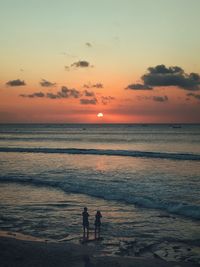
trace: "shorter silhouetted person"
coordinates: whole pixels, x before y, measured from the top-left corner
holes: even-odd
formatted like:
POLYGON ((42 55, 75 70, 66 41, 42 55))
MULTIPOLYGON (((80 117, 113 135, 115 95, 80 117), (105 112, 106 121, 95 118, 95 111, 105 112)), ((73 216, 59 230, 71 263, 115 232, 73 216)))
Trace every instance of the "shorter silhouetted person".
POLYGON ((100 237, 100 232, 101 224, 101 220, 102 216, 100 211, 97 211, 95 217, 95 224, 94 222, 95 226, 95 239, 101 238, 100 237))
POLYGON ((83 213, 82 211, 83 223, 83 238, 87 238, 88 240, 89 236, 89 222, 88 217, 89 219, 89 213, 87 211, 87 207, 85 207, 83 213))

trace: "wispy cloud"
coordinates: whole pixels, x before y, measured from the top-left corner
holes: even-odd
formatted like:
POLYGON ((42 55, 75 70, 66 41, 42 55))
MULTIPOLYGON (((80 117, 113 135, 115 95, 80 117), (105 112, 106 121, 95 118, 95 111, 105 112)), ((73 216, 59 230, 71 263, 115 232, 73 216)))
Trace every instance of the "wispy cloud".
POLYGON ((96 98, 91 98, 93 99, 80 99, 80 104, 85 105, 96 105, 98 101, 97 100, 96 98))
POLYGON ((132 84, 128 85, 125 89, 136 90, 151 90, 154 88, 148 85, 142 84, 136 83, 138 84, 132 84))
POLYGON ((64 67, 66 71, 70 71, 70 67, 68 66, 64 66, 64 67))
POLYGON ((86 88, 103 88, 104 87, 102 83, 97 83, 93 84, 89 83, 88 84, 84 84, 83 87, 86 88))
POLYGON ((169 99, 166 95, 164 96, 137 96, 137 99, 141 101, 144 100, 152 100, 156 102, 167 102, 169 99))
POLYGON ((32 94, 20 94, 21 97, 36 98, 36 97, 40 98, 45 97, 45 94, 42 92, 36 92, 32 94))
POLYGON ((109 103, 115 99, 114 97, 110 96, 102 96, 101 99, 102 104, 105 105, 109 104, 109 103))
POLYGON ((85 44, 86 46, 91 48, 92 46, 93 45, 89 42, 86 42, 85 44))
POLYGON ((37 92, 32 94, 22 94, 19 96, 23 97, 27 97, 31 98, 38 97, 44 97, 52 99, 70 98, 80 98, 82 94, 81 93, 81 92, 76 89, 72 88, 73 89, 66 88, 68 87, 62 86, 60 90, 55 93, 49 92, 45 94, 41 92, 37 92))
POLYGON ((153 96, 152 99, 157 102, 167 102, 168 101, 168 97, 166 96, 153 96))

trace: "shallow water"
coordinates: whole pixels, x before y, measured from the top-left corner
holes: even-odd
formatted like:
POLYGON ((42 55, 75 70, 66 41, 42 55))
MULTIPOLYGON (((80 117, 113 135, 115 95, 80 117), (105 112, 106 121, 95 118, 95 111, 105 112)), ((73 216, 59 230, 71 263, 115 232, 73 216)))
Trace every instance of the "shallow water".
POLYGON ((200 200, 199 195, 200 181, 199 177, 200 169, 199 159, 193 161, 188 153, 200 157, 200 127, 196 125, 185 125, 178 129, 165 125, 142 126, 118 125, 111 126, 77 125, 0 125, 0 142, 0 229, 26 233, 36 236, 52 238, 58 240, 69 234, 72 237, 82 236, 81 215, 83 207, 87 206, 89 210, 91 227, 93 227, 94 214, 97 209, 101 210, 103 215, 102 234, 107 237, 120 238, 126 238, 135 237, 140 239, 160 241, 165 240, 175 240, 187 242, 200 239, 200 200), (47 149, 51 148, 74 149, 112 149, 110 155, 100 155, 96 153, 87 155, 79 153, 73 154, 56 152, 52 153, 39 153, 38 148, 47 149), (178 155, 187 154, 187 158, 162 158, 149 156, 143 153, 149 152, 170 153, 178 155), (112 155, 113 150, 136 151, 142 153, 133 157, 112 155), (9 153, 6 149, 10 149, 9 153))
POLYGON ((106 238, 116 238, 120 239, 127 238, 135 238, 160 242, 164 240, 184 241, 185 242, 199 238, 199 224, 195 221, 186 220, 180 217, 174 216, 170 216, 157 210, 148 210, 143 208, 137 207, 116 201, 109 201, 99 198, 90 197, 86 195, 80 194, 65 193, 57 189, 24 185, 2 183, 0 190, 0 229, 16 232, 22 232, 29 235, 57 240, 61 239, 69 235, 69 238, 79 238, 82 234, 82 221, 81 214, 84 205, 88 207, 90 218, 90 237, 93 238, 94 232, 94 217, 96 209, 100 207, 103 215, 102 224, 102 235, 106 238))

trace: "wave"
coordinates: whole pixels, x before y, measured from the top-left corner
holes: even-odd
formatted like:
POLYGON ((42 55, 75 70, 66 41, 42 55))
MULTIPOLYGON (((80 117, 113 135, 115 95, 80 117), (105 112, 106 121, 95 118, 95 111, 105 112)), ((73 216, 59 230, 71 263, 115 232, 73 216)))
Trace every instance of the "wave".
POLYGON ((200 206, 193 204, 184 202, 180 202, 177 200, 173 200, 173 201, 155 197, 146 195, 142 196, 140 195, 127 193, 119 190, 115 190, 111 187, 104 187, 92 186, 86 185, 88 186, 81 186, 74 183, 68 183, 65 181, 46 180, 42 180, 37 178, 26 178, 20 177, 16 179, 8 176, 9 177, 1 177, 0 182, 13 183, 18 183, 24 185, 32 185, 42 187, 50 187, 59 189, 67 193, 73 193, 89 195, 89 196, 94 197, 102 198, 108 201, 118 201, 123 202, 128 204, 132 204, 146 208, 163 210, 169 213, 184 216, 193 219, 200 220, 200 206))
POLYGON ((68 148, 30 148, 8 147, 0 147, 0 152, 8 152, 29 153, 46 153, 69 154, 90 155, 96 155, 117 156, 137 157, 154 158, 163 159, 184 160, 200 160, 200 154, 187 153, 163 152, 144 151, 124 150, 101 149, 90 149, 68 148))

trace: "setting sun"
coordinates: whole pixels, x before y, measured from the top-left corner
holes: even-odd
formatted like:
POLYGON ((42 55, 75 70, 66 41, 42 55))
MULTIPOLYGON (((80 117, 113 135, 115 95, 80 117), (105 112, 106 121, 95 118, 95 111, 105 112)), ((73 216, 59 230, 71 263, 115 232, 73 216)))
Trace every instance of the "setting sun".
POLYGON ((98 117, 100 118, 104 116, 103 113, 98 113, 97 116, 98 117))

